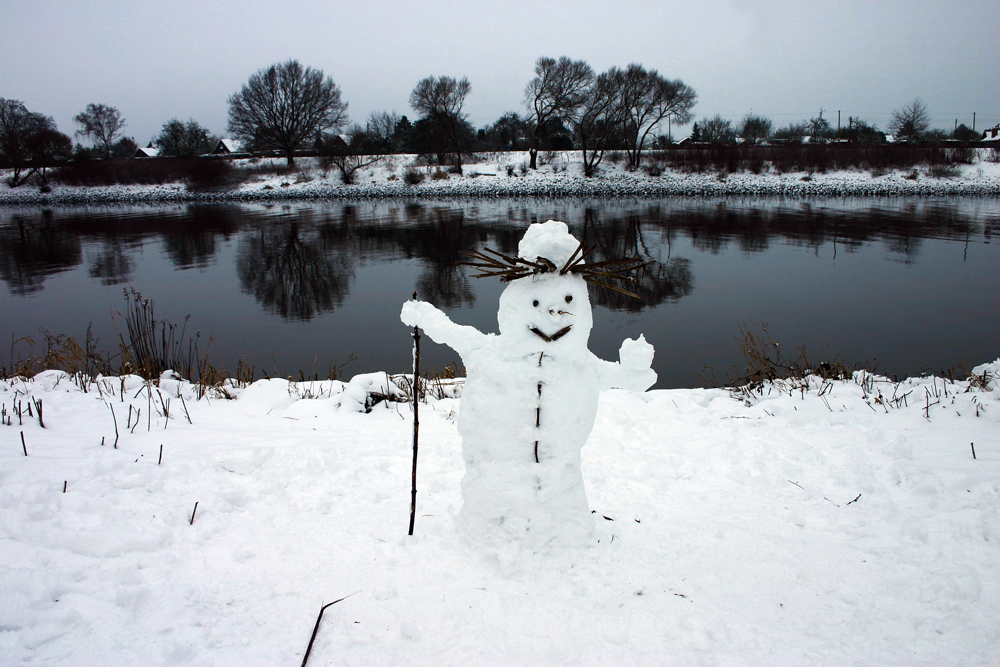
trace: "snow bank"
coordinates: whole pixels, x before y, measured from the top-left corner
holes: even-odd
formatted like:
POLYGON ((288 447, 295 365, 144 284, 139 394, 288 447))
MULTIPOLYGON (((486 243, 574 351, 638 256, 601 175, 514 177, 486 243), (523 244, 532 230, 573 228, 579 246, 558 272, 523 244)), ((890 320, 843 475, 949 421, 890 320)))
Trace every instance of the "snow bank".
MULTIPOLYGON (((356 184, 345 187, 333 171, 324 176, 312 159, 299 160, 300 175, 255 175, 230 191, 190 192, 183 183, 98 187, 52 186, 52 192, 41 194, 37 188, 12 188, 0 182, 0 205, 74 205, 188 202, 260 202, 329 199, 557 197, 654 197, 677 196, 711 197, 726 196, 836 197, 851 196, 952 196, 975 197, 1000 195, 1000 164, 983 159, 973 165, 957 165, 957 177, 936 178, 926 169, 890 170, 879 176, 863 170, 846 170, 823 173, 791 172, 741 172, 723 175, 715 173, 689 174, 666 169, 660 176, 652 177, 641 171, 629 172, 622 166, 605 161, 597 178, 583 178, 577 152, 563 154, 537 171, 515 171, 507 177, 505 167, 528 161, 525 153, 500 153, 465 166, 464 174, 438 180, 429 178, 417 185, 406 185, 402 178, 403 168, 415 158, 408 155, 388 156, 385 162, 358 172, 356 184)), ((245 160, 234 161, 236 168, 248 168, 253 165, 245 160)), ((418 171, 431 174, 438 167, 418 167, 418 171)))
POLYGON ((356 593, 326 611, 309 664, 659 665, 663 664, 988 665, 1000 654, 1000 507, 999 360, 975 369, 980 381, 954 383, 926 376, 897 383, 860 373, 847 381, 776 383, 753 392, 704 389, 601 393, 595 427, 583 454, 584 477, 597 531, 591 547, 533 552, 511 543, 488 552, 469 549, 453 530, 463 464, 455 421, 461 399, 433 399, 422 409, 416 535, 407 538, 412 427, 407 405, 382 401, 365 414, 338 407, 345 384, 266 381, 202 397, 186 382, 168 379, 151 388, 134 376, 83 384, 57 372, 1 383, 0 482, 0 654, 6 664, 82 665, 299 664, 321 604, 356 593))

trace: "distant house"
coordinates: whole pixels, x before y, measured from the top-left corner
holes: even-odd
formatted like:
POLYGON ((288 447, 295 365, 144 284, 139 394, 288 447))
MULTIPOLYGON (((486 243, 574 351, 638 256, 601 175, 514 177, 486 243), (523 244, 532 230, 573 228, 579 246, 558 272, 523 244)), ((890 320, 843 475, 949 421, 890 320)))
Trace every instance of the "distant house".
POLYGON ((1000 142, 1000 123, 998 125, 988 129, 983 132, 982 141, 993 142, 1000 142))
POLYGON ((328 146, 332 148, 345 149, 350 147, 353 139, 351 135, 345 134, 332 135, 328 140, 328 146))
POLYGON ((138 148, 132 156, 134 158, 153 158, 158 157, 159 152, 159 148, 153 146, 151 141, 148 146, 138 148))
POLYGON ((216 146, 212 152, 213 155, 248 155, 249 153, 238 140, 228 138, 224 138, 219 140, 216 146))

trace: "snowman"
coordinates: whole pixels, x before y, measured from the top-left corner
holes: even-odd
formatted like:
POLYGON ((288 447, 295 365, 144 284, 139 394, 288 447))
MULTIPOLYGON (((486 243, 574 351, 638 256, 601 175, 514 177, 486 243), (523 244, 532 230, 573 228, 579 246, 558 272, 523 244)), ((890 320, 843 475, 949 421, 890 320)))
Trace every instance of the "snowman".
POLYGON ((657 380, 651 365, 654 349, 643 337, 622 342, 618 363, 601 360, 587 349, 593 321, 586 280, 624 277, 622 272, 638 265, 635 260, 617 260, 585 265, 583 247, 569 232, 565 222, 551 221, 530 225, 519 245, 516 259, 491 251, 470 253, 476 260, 469 265, 509 283, 499 300, 499 335, 482 333, 473 327, 460 325, 429 303, 413 300, 404 304, 400 317, 407 326, 418 326, 435 341, 452 347, 461 357, 467 373, 457 424, 461 437, 466 471, 461 485, 464 504, 456 518, 458 529, 468 537, 493 542, 517 542, 536 549, 551 544, 582 546, 592 541, 593 525, 581 470, 581 453, 594 424, 600 390, 614 388, 643 392, 657 380))

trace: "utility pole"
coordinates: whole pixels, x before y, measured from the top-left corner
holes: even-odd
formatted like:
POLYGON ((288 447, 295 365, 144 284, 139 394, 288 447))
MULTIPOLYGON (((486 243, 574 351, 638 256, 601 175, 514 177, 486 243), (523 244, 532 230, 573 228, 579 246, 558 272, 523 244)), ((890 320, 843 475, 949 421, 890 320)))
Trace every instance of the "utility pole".
POLYGON ((975 131, 976 121, 976 112, 973 112, 973 119, 972 130, 975 131))
POLYGON ((838 135, 839 135, 841 127, 841 110, 838 110, 838 116, 837 129, 838 135))

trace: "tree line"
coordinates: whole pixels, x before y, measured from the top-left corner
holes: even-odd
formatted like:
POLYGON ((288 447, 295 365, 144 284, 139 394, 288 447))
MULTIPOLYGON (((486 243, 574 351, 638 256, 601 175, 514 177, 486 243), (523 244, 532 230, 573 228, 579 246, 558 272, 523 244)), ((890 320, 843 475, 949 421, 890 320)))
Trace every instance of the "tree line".
MULTIPOLYGON (((348 183, 356 170, 387 154, 404 152, 435 156, 436 161, 461 174, 463 155, 473 150, 527 150, 530 169, 537 169, 539 151, 580 150, 585 176, 594 175, 608 150, 623 151, 628 169, 639 168, 644 150, 673 146, 672 126, 691 124, 697 96, 693 87, 635 63, 597 74, 585 60, 539 57, 524 91, 524 114, 508 111, 492 124, 476 131, 463 108, 472 88, 468 79, 434 75, 420 80, 410 94, 409 105, 420 116, 413 122, 393 110, 370 112, 364 124, 351 124, 340 89, 326 73, 291 60, 256 71, 228 101, 228 131, 249 152, 278 152, 293 166, 296 153, 308 149, 321 157, 324 168, 337 168, 348 183)), ((75 136, 90 139, 94 147, 88 150, 58 130, 52 118, 27 110, 22 102, 0 98, 0 165, 14 170, 8 184, 16 187, 38 173, 43 186, 46 182, 46 169, 72 159, 131 157, 138 147, 122 134, 127 121, 115 107, 91 103, 73 119, 78 126, 75 136)), ((885 133, 862 119, 850 118, 847 126, 833 130, 821 109, 815 118, 776 129, 768 116, 750 113, 736 123, 717 115, 693 123, 690 140, 707 144, 780 142, 785 143, 820 142, 843 139, 862 144, 885 143, 885 133)), ((210 152, 216 139, 198 121, 173 119, 164 124, 154 142, 160 156, 191 157, 210 152)), ((978 139, 978 134, 962 125, 951 135, 930 128, 928 106, 919 98, 895 111, 886 130, 898 140, 978 139)))

